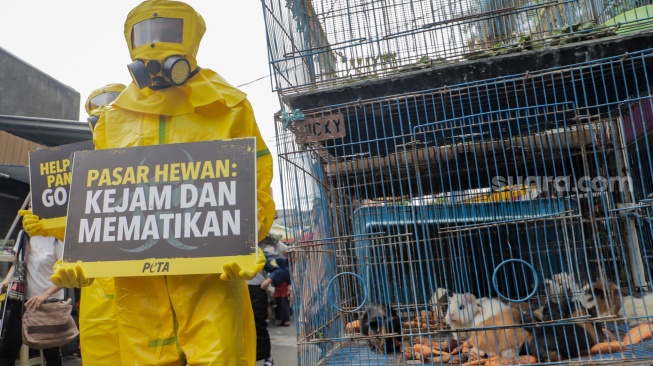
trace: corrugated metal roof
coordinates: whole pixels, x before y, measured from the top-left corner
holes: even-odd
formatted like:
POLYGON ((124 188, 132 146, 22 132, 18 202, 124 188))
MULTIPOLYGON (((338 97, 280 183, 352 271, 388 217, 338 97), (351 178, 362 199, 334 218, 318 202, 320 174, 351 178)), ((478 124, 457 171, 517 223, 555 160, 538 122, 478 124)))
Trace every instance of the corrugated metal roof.
POLYGON ((84 141, 92 139, 92 135, 85 122, 77 121, 52 119, 31 117, 0 115, 0 130, 39 144, 50 147, 57 146, 84 141))

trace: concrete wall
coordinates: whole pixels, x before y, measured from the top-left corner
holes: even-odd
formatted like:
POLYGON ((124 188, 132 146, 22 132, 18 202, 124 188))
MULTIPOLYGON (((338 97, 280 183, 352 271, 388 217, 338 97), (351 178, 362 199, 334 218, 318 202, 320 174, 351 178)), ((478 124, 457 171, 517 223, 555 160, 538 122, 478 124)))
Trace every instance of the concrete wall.
MULTIPOLYGON (((70 87, 63 84, 18 58, 0 47, 0 115, 10 115, 72 120, 79 120, 80 102, 80 94, 70 87)), ((29 185, 10 179, 0 179, 0 240, 4 238, 15 217, 20 206, 29 192, 29 185)), ((5 148, 0 150, 0 160, 5 164, 27 164, 26 159, 27 150, 34 148, 35 144, 27 143, 13 136, 3 136, 2 142, 5 148), (8 144, 16 148, 12 151, 6 151, 8 144)), ((17 232, 15 230, 11 238, 15 239, 17 232)))
POLYGON ((74 120, 79 120, 80 100, 80 94, 70 87, 63 84, 18 58, 4 49, 0 47, 0 104, 0 114, 74 120))

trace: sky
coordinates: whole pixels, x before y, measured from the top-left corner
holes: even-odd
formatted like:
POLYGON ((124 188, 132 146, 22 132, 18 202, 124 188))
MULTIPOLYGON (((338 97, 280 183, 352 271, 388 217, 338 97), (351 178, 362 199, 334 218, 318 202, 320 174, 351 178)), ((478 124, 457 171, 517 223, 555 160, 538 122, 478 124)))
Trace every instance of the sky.
MULTIPOLYGON (((80 93, 80 120, 87 120, 83 104, 91 91, 108 83, 122 83, 126 85, 132 81, 126 66, 131 62, 123 31, 124 23, 130 10, 142 1, 136 0, 23 0, 15 1, 5 0, 0 3, 0 47, 80 93)), ((203 17, 207 27, 197 57, 199 66, 218 72, 230 83, 245 92, 254 109, 256 118, 263 137, 272 153, 275 166, 275 176, 273 182, 273 193, 277 207, 281 208, 281 195, 276 152, 273 114, 280 110, 277 94, 272 91, 268 63, 265 29, 261 2, 257 0, 186 0, 203 17)))

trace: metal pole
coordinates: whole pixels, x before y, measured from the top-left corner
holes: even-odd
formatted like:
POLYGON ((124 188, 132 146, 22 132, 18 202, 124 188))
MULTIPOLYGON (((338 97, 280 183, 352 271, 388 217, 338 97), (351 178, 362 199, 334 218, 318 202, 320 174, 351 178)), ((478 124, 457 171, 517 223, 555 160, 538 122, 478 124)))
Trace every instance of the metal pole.
MULTIPOLYGON (((3 245, 7 243, 12 234, 16 227, 21 216, 17 214, 9 230, 4 239, 3 244, 3 245)), ((28 194, 21 207, 21 211, 22 210, 26 208, 28 203, 31 199, 31 190, 28 194)))
MULTIPOLYGON (((643 261, 635 219, 629 214, 626 220, 625 241, 627 253, 629 257, 629 261, 633 285, 639 287, 647 285, 646 276, 646 272, 643 261)), ((632 177, 631 173, 630 166, 627 162, 625 154, 625 144, 621 118, 617 120, 611 120, 612 128, 614 132, 615 155, 620 178, 624 174, 627 178, 632 177)), ((623 193, 624 203, 621 205, 617 204, 618 208, 634 206, 635 201, 631 187, 627 184, 623 187, 623 193)))

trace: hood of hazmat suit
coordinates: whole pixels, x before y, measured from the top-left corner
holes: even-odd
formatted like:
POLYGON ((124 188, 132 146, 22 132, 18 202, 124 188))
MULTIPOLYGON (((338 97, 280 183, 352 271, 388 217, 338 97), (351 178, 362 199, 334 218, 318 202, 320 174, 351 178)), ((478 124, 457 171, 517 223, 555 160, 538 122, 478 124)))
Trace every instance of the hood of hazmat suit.
MULTIPOLYGON (((125 35, 132 59, 136 64, 131 64, 130 71, 134 80, 102 114, 93 133, 96 149, 116 148, 249 137, 256 137, 257 161, 257 193, 259 238, 263 239, 268 233, 275 215, 275 206, 271 197, 272 159, 255 121, 253 110, 244 93, 231 86, 215 72, 197 66, 196 56, 205 27, 203 19, 189 5, 176 1, 154 0, 141 3, 129 15, 125 24, 125 35), (188 68, 162 70, 169 59, 179 63, 188 62, 188 68), (183 35, 161 30, 169 26, 183 29, 183 35), (154 24, 151 20, 159 18, 173 19, 154 24), (191 70, 187 79, 175 77, 191 70)), ((222 281, 217 274, 199 275, 128 277, 115 278, 117 315, 122 364, 182 365, 187 364, 242 366, 255 364, 256 335, 251 302, 245 280, 222 281)))
POLYGON ((115 100, 118 96, 126 87, 125 85, 117 83, 112 84, 108 84, 100 88, 93 90, 85 102, 85 109, 89 116, 87 120, 91 133, 93 131, 101 113, 104 111, 104 107, 115 100))

